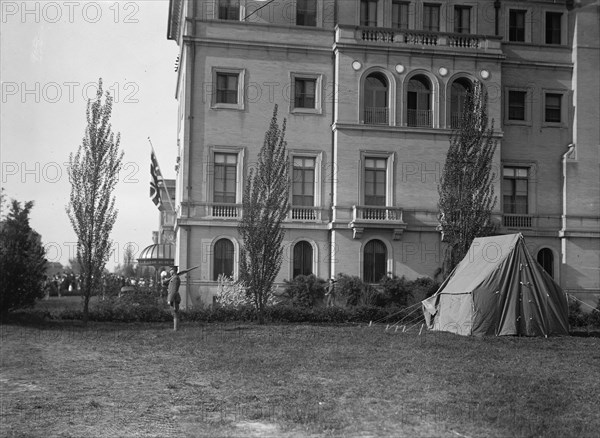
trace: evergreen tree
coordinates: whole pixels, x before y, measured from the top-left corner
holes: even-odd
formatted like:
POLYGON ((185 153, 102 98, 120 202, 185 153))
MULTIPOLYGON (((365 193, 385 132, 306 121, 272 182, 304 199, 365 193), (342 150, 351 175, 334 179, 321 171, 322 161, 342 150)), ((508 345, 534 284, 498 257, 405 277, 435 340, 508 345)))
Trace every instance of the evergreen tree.
POLYGON ((19 202, 12 200, 6 219, 0 223, 0 309, 3 314, 7 312, 21 308, 32 307, 37 299, 42 298, 44 294, 43 289, 47 262, 45 256, 45 251, 42 245, 40 235, 29 226, 29 215, 34 203, 30 201, 25 203, 22 208, 19 202))
POLYGON ((116 186, 124 152, 119 152, 120 134, 115 137, 112 131, 110 120, 113 99, 107 91, 104 105, 102 101, 102 81, 100 78, 95 101, 89 100, 86 113, 87 125, 84 138, 76 153, 70 153, 68 171, 71 188, 70 202, 66 210, 78 240, 77 245, 77 258, 81 271, 81 287, 83 298, 83 320, 87 324, 89 301, 94 291, 100 290, 102 273, 111 251, 112 243, 109 237, 116 220, 117 213, 113 192, 116 186))
POLYGON ((243 216, 238 229, 243 241, 241 250, 240 279, 245 285, 258 313, 259 322, 264 323, 264 310, 272 293, 272 286, 281 266, 282 260, 284 231, 282 223, 288 213, 289 203, 289 176, 285 137, 286 123, 285 118, 280 130, 277 119, 277 105, 275 105, 269 129, 265 135, 264 142, 259 154, 256 172, 250 171, 243 197, 243 216))
POLYGON ((439 218, 444 242, 447 243, 442 270, 446 278, 466 254, 474 238, 494 234, 496 228, 492 220, 492 212, 498 199, 494 195, 493 181, 496 175, 492 172, 492 164, 497 142, 493 138, 493 121, 488 128, 487 103, 487 93, 477 81, 467 96, 461 117, 459 128, 454 131, 450 139, 450 146, 438 188, 439 198, 439 218))

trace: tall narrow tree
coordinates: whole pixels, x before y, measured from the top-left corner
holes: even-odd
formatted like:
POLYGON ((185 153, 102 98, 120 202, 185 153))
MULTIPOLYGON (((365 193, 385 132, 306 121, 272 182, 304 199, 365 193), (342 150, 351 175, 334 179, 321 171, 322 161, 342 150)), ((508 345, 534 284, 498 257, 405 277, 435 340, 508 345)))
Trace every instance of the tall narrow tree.
POLYGON ((95 290, 99 290, 102 272, 111 252, 112 244, 110 234, 116 220, 115 198, 113 194, 122 164, 123 152, 119 150, 120 134, 114 135, 110 123, 113 99, 107 91, 103 104, 102 80, 100 78, 95 100, 88 100, 86 115, 87 125, 82 142, 75 154, 70 153, 68 173, 71 186, 70 202, 66 209, 77 238, 77 259, 81 268, 81 286, 83 297, 83 320, 87 323, 90 298, 95 290))
POLYGON ((492 164, 497 142, 493 139, 493 121, 488 128, 487 103, 487 93, 477 81, 467 95, 458 129, 453 132, 450 139, 450 146, 438 188, 439 198, 439 219, 446 248, 442 270, 446 278, 466 254, 474 238, 493 234, 496 228, 492 220, 492 213, 497 201, 494 191, 493 183, 495 175, 492 171, 492 164))
POLYGON ((272 292, 272 286, 281 266, 283 250, 282 244, 285 233, 282 223, 287 214, 289 206, 289 175, 285 136, 286 120, 284 119, 280 130, 277 119, 277 105, 275 105, 269 128, 265 135, 264 142, 259 154, 256 170, 250 170, 243 197, 243 215, 238 229, 243 242, 240 261, 240 280, 245 284, 257 310, 259 322, 264 324, 264 311, 268 300, 272 292))

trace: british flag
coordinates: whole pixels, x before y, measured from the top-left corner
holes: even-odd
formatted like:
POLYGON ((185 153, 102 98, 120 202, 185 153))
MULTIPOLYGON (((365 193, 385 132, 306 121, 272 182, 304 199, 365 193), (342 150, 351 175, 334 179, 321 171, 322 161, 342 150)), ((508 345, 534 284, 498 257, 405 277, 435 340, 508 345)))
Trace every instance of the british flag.
POLYGON ((151 151, 151 165, 150 170, 151 174, 150 189, 150 196, 155 205, 159 206, 161 202, 161 196, 160 192, 159 181, 162 177, 158 163, 154 151, 151 151))

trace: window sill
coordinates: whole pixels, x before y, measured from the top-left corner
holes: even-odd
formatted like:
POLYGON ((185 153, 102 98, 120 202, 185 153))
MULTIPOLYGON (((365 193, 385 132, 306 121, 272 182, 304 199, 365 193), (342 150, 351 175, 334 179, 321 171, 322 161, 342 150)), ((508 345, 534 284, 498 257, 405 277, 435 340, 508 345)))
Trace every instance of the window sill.
POLYGON ((291 114, 304 115, 322 115, 322 113, 321 109, 315 108, 292 108, 290 111, 291 114))
POLYGON ((543 122, 542 124, 542 128, 567 128, 567 126, 565 123, 561 122, 543 122))
POLYGON ((243 111, 245 107, 241 104, 232 104, 220 103, 216 103, 211 105, 211 109, 218 110, 224 109, 229 110, 236 110, 243 111))
POLYGON ((508 120, 504 122, 505 127, 506 126, 519 126, 530 127, 532 126, 532 122, 528 120, 508 120))

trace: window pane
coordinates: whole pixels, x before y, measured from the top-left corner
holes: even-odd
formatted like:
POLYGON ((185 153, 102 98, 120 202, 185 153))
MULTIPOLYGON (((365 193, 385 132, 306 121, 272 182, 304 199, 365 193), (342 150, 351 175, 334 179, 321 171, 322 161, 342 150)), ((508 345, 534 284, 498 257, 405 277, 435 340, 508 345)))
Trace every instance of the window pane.
POLYGON ((562 13, 548 12, 546 15, 546 44, 561 44, 561 27, 562 13))
POLYGON ((561 123, 561 104, 562 94, 552 94, 548 93, 545 97, 545 122, 554 122, 561 123))
POLYGON ((387 250, 383 242, 376 240, 372 240, 365 245, 363 263, 363 277, 366 282, 374 283, 382 279, 386 275, 387 250))
POLYGON ((220 203, 236 203, 237 171, 237 154, 232 154, 216 153, 214 156, 214 170, 213 193, 213 202, 220 203))
POLYGON ((239 0, 219 0, 219 5, 218 18, 226 20, 239 20, 239 0))
POLYGON ((308 26, 316 26, 316 22, 317 0, 297 0, 296 23, 297 25, 308 26))
POLYGON ((504 213, 513 214, 528 214, 528 168, 523 168, 505 167, 503 171, 502 191, 503 193, 503 209, 504 213))
POLYGON ((302 241, 297 243, 294 247, 293 254, 293 277, 300 275, 308 275, 312 274, 312 246, 307 241, 302 241))
POLYGON ((315 108, 315 103, 316 79, 295 79, 294 88, 294 92, 295 96, 294 105, 297 108, 315 108))
POLYGON ((292 195, 292 205, 297 206, 314 206, 315 176, 315 170, 314 168, 315 162, 314 158, 308 157, 295 157, 293 161, 294 165, 293 172, 292 195))
POLYGON ((392 27, 402 29, 408 29, 408 3, 403 2, 394 0, 392 4, 392 27))
POLYGON ((237 104, 238 98, 238 74, 232 73, 217 73, 217 90, 216 103, 226 103, 237 104))
POLYGON ((365 161, 365 167, 364 176, 365 180, 364 191, 365 195, 364 200, 365 205, 380 206, 384 206, 386 203, 386 173, 386 159, 372 158, 367 158, 365 161))
POLYGON ((526 10, 510 10, 509 17, 509 41, 525 42, 525 24, 526 10))
POLYGON ((510 90, 508 96, 508 120, 525 120, 525 104, 526 92, 522 91, 516 91, 510 90))
POLYGON ((233 275, 234 249, 233 243, 228 239, 221 239, 215 243, 214 249, 213 272, 213 280, 217 280, 220 274, 232 277, 233 275))
POLYGON ((439 19, 440 5, 424 5, 424 18, 423 29, 427 31, 438 32, 439 30, 439 19))
POLYGON ((554 266, 553 257, 554 259, 551 249, 545 248, 538 252, 537 259, 538 262, 549 275, 553 278, 553 264, 554 266))
POLYGON ((361 7, 360 24, 361 26, 376 27, 377 25, 377 0, 361 0, 361 7))
POLYGON ((454 10, 454 33, 470 33, 470 7, 456 6, 454 10))

